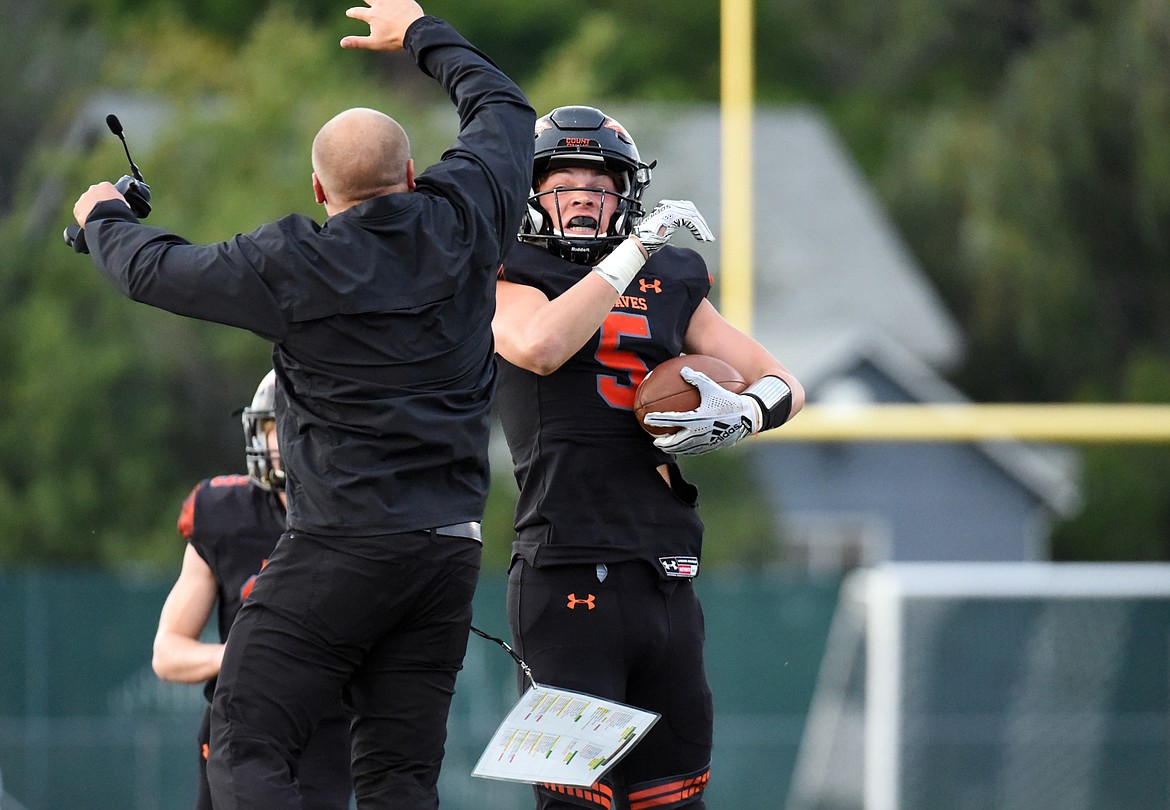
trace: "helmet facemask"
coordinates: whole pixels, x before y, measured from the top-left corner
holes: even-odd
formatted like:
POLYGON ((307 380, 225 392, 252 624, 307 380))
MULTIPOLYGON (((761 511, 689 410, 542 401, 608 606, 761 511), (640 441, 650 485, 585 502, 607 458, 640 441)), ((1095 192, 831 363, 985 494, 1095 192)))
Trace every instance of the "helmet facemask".
POLYGON ((269 446, 267 434, 269 428, 275 425, 275 373, 270 371, 258 386, 251 405, 242 410, 242 421, 245 438, 245 454, 248 473, 253 482, 265 490, 277 492, 285 488, 285 473, 278 465, 279 454, 274 454, 269 446))
POLYGON ((528 201, 528 215, 532 221, 534 233, 531 238, 526 235, 523 240, 543 243, 546 248, 567 260, 585 264, 594 264, 607 254, 630 234, 631 212, 636 212, 635 218, 640 218, 641 206, 637 200, 618 192, 596 187, 577 187, 560 187, 541 192, 533 191, 528 201), (591 217, 593 229, 592 233, 570 231, 577 220, 583 219, 583 215, 566 212, 561 201, 564 194, 584 192, 600 195, 598 217, 591 217), (606 211, 612 211, 606 229, 601 231, 602 214, 606 211))

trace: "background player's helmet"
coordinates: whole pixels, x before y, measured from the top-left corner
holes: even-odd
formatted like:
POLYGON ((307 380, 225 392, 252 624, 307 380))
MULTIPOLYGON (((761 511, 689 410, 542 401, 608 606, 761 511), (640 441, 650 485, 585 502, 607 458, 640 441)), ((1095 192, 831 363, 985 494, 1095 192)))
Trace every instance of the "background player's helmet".
POLYGON ((520 240, 541 245, 565 259, 579 263, 594 264, 626 238, 643 215, 641 198, 650 181, 653 164, 643 164, 633 140, 621 124, 596 108, 583 106, 558 107, 536 121, 533 173, 533 188, 519 235, 520 240), (540 179, 551 170, 565 166, 601 167, 618 177, 618 194, 604 193, 617 198, 617 206, 607 232, 588 235, 565 235, 560 225, 561 220, 556 191, 539 194, 535 190, 540 179))
POLYGON ((249 477, 258 485, 267 491, 279 491, 284 489, 285 481, 284 472, 274 466, 272 454, 269 449, 266 436, 265 425, 269 420, 275 420, 275 399, 276 379, 274 371, 269 371, 258 386, 250 406, 243 409, 242 420, 245 439, 245 449, 247 466, 249 477))

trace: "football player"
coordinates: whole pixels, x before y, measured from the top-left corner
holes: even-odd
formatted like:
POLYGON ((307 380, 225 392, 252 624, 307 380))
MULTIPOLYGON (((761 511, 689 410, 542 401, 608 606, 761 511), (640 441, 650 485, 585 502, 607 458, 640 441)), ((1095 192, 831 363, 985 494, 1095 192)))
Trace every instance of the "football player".
POLYGON ((500 269, 493 327, 501 369, 497 403, 520 485, 507 606, 515 649, 540 682, 624 702, 663 715, 644 740, 592 789, 543 784, 535 789, 539 810, 574 807, 703 808, 712 748, 712 702, 703 662, 704 618, 691 584, 700 566, 703 526, 695 507, 697 490, 683 478, 674 456, 708 452, 788 421, 803 405, 804 391, 790 372, 761 345, 726 321, 710 302, 711 276, 697 251, 666 245, 680 227, 704 242, 714 239, 700 212, 688 201, 663 200, 646 215, 641 204, 654 166, 644 162, 624 126, 592 106, 557 107, 536 122, 532 193, 521 232, 500 269), (655 414, 646 421, 680 430, 655 439, 641 429, 633 413, 635 389, 651 368, 683 353, 712 355, 733 365, 750 384, 742 394, 731 394, 701 373, 687 369, 682 376, 701 393, 701 404, 692 412, 655 414))
MULTIPOLYGON (((180 572, 162 608, 153 649, 152 667, 161 680, 182 683, 205 683, 204 691, 208 702, 198 734, 198 782, 195 810, 211 810, 212 806, 205 768, 210 748, 210 703, 231 625, 285 527, 284 474, 280 464, 275 419, 275 373, 270 371, 259 384, 251 403, 242 413, 247 475, 221 475, 199 482, 184 501, 177 524, 187 543, 180 572), (201 635, 215 605, 217 609, 218 642, 202 642, 201 635)), ((339 700, 337 708, 320 722, 298 762, 297 775, 305 810, 347 810, 351 793, 348 719, 339 700)))

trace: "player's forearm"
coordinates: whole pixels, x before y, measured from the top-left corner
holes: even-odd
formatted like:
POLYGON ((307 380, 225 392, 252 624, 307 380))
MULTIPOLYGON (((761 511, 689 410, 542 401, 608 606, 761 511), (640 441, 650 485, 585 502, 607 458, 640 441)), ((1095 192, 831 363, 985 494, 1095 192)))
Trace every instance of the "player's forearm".
POLYGON ((152 667, 158 677, 165 681, 181 683, 200 683, 218 674, 222 661, 224 645, 219 643, 206 643, 193 639, 173 634, 161 633, 155 638, 152 661, 152 667))
POLYGON ((754 369, 740 370, 752 385, 761 381, 766 377, 774 377, 784 382, 788 389, 788 394, 784 420, 778 424, 769 424, 768 427, 777 427, 795 416, 803 407, 805 400, 805 392, 802 385, 789 370, 774 362, 754 369))
POLYGON ((586 344, 611 312, 617 296, 612 287, 599 276, 591 272, 566 292, 537 309, 526 314, 522 321, 523 326, 497 342, 499 351, 509 362, 543 376, 553 373, 586 344))
POLYGON ((732 364, 750 384, 769 376, 777 377, 787 385, 790 391, 788 419, 796 415, 803 407, 805 400, 804 388, 792 372, 779 362, 766 348, 722 318, 706 300, 696 311, 684 339, 684 349, 687 353, 712 355, 732 364))

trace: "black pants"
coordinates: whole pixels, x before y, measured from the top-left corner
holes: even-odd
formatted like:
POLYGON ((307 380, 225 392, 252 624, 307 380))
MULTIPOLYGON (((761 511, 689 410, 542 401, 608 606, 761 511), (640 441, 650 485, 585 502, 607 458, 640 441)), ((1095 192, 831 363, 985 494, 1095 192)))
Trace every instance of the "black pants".
POLYGON ((304 808, 293 777, 295 764, 318 720, 343 697, 351 714, 352 776, 359 809, 430 810, 439 806, 436 785, 444 750, 446 723, 457 674, 464 659, 481 554, 478 541, 423 532, 368 538, 327 538, 286 531, 232 626, 213 700, 210 755, 207 771, 216 810, 300 810, 304 808))
MULTIPOLYGON (((317 726, 297 763, 295 775, 301 796, 303 810, 348 810, 353 789, 350 772, 349 718, 339 710, 324 718, 317 726)), ((195 810, 212 810, 211 794, 206 775, 206 763, 210 745, 210 706, 204 714, 197 738, 198 750, 198 783, 195 810)))
MULTIPOLYGON (((603 580, 594 565, 572 565, 536 569, 517 559, 509 575, 508 610, 515 651, 527 662, 537 683, 584 692, 659 713, 661 717, 643 740, 592 791, 541 785, 536 791, 539 810, 586 807, 664 810, 679 807, 701 810, 710 761, 713 729, 712 699, 703 664, 704 624, 701 606, 689 580, 660 581, 657 572, 645 562, 630 562, 607 565, 603 580)), ((527 685, 521 676, 521 692, 527 685)))

